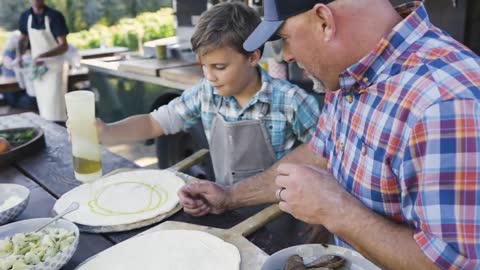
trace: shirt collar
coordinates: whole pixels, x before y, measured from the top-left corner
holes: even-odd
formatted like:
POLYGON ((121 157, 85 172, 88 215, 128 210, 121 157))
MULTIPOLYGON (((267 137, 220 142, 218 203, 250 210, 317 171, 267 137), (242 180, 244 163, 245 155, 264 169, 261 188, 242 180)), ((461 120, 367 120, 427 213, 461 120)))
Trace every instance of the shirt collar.
MULTIPOLYGON (((42 14, 38 14, 38 16, 46 14, 47 10, 51 9, 46 5, 44 5, 43 13, 42 14)), ((34 7, 30 7, 30 13, 33 15, 35 15, 33 8, 34 7)))
POLYGON ((373 50, 359 61, 340 74, 340 84, 342 89, 349 91, 356 89, 355 87, 357 84, 359 89, 366 89, 375 82, 377 76, 388 66, 393 62, 413 44, 427 32, 430 26, 428 15, 423 2, 415 1, 396 7, 397 12, 404 18, 400 23, 396 25, 390 33, 383 37, 373 50))

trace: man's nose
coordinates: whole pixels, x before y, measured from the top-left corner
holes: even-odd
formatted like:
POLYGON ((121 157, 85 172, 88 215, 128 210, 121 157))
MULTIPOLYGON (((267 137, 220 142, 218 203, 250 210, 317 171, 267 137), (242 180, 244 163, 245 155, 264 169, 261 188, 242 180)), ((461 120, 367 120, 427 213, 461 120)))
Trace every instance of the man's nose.
POLYGON ((285 62, 290 63, 295 61, 295 59, 293 55, 287 47, 284 47, 283 49, 283 53, 282 57, 285 62))

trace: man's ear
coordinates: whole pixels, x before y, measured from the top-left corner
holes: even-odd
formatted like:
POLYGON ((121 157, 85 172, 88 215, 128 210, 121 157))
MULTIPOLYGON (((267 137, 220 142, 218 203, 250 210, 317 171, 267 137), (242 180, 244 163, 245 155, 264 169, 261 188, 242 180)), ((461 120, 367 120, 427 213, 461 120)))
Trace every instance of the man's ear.
POLYGON ((261 57, 261 54, 260 49, 258 49, 253 52, 249 54, 248 59, 249 62, 251 66, 256 66, 258 63, 261 57))
POLYGON ((323 37, 324 41, 329 41, 333 39, 336 33, 336 26, 332 10, 328 6, 324 4, 317 4, 313 7, 314 15, 314 19, 316 24, 318 25, 317 30, 321 32, 321 36, 323 37))

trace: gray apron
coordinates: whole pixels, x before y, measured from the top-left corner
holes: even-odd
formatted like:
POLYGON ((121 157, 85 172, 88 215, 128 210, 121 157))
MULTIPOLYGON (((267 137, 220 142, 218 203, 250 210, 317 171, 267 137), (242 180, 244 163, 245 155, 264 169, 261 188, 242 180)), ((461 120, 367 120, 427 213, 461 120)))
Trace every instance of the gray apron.
MULTIPOLYGON (((223 117, 219 112, 219 110, 223 102, 223 96, 217 106, 216 115, 213 121, 212 126, 210 140, 210 152, 216 179, 216 183, 223 185, 231 185, 250 176, 257 174, 269 168, 276 160, 274 152, 267 132, 261 120, 246 120, 231 122, 226 122, 223 117)), ((268 110, 269 105, 265 104, 264 108, 268 110)), ((259 118, 263 118, 265 111, 259 118)))
MULTIPOLYGON (((212 126, 210 140, 210 153, 216 177, 216 183, 223 185, 231 185, 248 177, 259 173, 271 167, 276 160, 274 152, 267 132, 261 120, 245 120, 233 122, 226 122, 223 117, 219 112, 219 110, 223 102, 223 96, 217 106, 216 115, 213 121, 212 126)), ((305 230, 305 224, 299 221, 286 213, 270 223, 266 227, 280 237, 289 246, 304 243, 300 232, 305 230)), ((235 211, 245 218, 251 216, 269 205, 262 205, 237 209, 235 211)), ((259 118, 261 119, 268 113, 269 105, 266 103, 259 118)))

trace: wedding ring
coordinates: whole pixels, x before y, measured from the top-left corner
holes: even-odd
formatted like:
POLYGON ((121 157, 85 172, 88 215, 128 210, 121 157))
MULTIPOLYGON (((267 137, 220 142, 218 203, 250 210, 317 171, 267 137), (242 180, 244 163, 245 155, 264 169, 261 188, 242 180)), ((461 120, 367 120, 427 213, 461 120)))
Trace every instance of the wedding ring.
POLYGON ((282 191, 286 189, 282 187, 283 188, 278 189, 275 194, 276 197, 278 201, 284 201, 281 196, 282 191))

